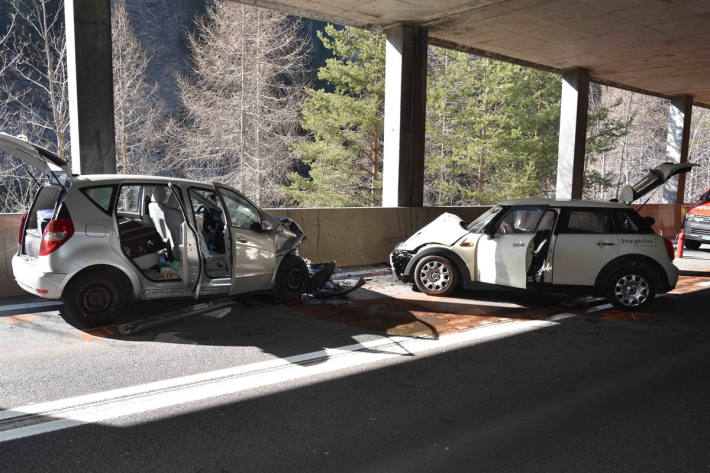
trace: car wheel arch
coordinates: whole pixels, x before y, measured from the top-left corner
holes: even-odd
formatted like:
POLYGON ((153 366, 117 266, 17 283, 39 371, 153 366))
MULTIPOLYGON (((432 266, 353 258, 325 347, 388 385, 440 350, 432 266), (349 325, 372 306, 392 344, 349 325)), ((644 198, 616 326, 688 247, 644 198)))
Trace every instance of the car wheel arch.
POLYGON ((419 261, 426 256, 440 256, 449 259, 454 265, 460 278, 459 282, 465 285, 471 281, 470 273, 463 259, 449 248, 440 246, 426 246, 426 245, 417 251, 414 257, 410 260, 405 269, 404 274, 410 277, 413 276, 414 269, 419 261))
POLYGON ((660 264, 648 256, 640 254, 629 254, 620 256, 609 262, 601 269, 596 278, 594 286, 599 290, 603 292, 608 278, 617 270, 623 266, 632 265, 644 266, 651 270, 650 273, 656 280, 658 292, 663 292, 664 288, 668 287, 666 272, 660 264))
POLYGON ((65 290, 69 287, 73 281, 87 273, 96 272, 110 272, 122 280, 128 289, 128 293, 130 296, 130 303, 137 298, 135 292, 137 285, 126 272, 115 266, 106 264, 96 264, 81 269, 71 275, 71 277, 67 278, 62 290, 62 294, 64 294, 65 290))

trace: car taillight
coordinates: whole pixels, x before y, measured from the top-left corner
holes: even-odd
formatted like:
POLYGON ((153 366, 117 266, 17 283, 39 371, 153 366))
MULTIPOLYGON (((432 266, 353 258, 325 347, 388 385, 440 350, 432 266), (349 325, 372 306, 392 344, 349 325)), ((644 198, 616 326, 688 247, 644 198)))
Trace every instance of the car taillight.
POLYGON ((664 238, 664 240, 666 248, 667 253, 670 260, 673 261, 675 256, 673 244, 670 239, 666 238, 664 238))
POLYGON ((22 244, 23 235, 24 233, 25 227, 29 213, 30 212, 25 212, 21 219, 20 228, 19 227, 18 238, 18 244, 22 244))
POLYGON ((74 228, 72 220, 64 218, 62 219, 51 220, 47 225, 43 234, 40 246, 39 253, 40 256, 47 255, 53 252, 66 242, 74 233, 74 228))

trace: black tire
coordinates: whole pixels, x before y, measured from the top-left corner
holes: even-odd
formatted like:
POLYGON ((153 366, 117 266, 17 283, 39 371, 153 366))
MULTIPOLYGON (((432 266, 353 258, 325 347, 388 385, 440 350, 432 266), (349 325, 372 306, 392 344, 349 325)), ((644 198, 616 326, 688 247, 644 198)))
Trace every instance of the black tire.
POLYGON ((123 313, 123 309, 130 298, 130 288, 124 278, 109 270, 97 270, 80 274, 70 281, 63 293, 62 298, 66 312, 79 326, 94 327, 106 324, 116 319, 123 313))
POLYGON ((458 280, 458 275, 456 267, 450 260, 444 257, 431 255, 423 257, 416 265, 413 276, 416 285, 419 290, 427 295, 440 296, 445 296, 451 293, 456 287, 458 280))
POLYGON ((688 249, 695 250, 699 249, 702 243, 702 242, 694 240, 690 240, 686 239, 684 243, 684 246, 688 249))
POLYGON ((631 264, 623 266, 612 272, 605 285, 605 294, 609 301, 617 308, 625 310, 636 310, 645 308, 652 303, 656 293, 657 281, 651 270, 642 264, 631 264))
POLYGON ((277 298, 283 301, 288 301, 295 300, 301 297, 305 292, 309 277, 308 267, 302 258, 293 254, 288 254, 283 258, 276 275, 274 283, 274 293, 277 298))

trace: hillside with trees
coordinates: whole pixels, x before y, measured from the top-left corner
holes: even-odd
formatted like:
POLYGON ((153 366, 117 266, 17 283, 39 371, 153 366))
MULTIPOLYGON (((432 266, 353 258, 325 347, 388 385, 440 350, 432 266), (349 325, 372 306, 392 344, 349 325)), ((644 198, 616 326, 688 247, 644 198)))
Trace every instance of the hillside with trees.
MULTIPOLYGON (((176 1, 114 0, 112 9, 117 172, 179 176, 230 184, 264 206, 377 206, 381 204, 382 182, 385 37, 379 33, 307 21, 227 0, 182 0, 176 1)), ((434 47, 429 47, 425 163, 425 205, 486 205, 502 199, 554 195, 560 91, 559 75, 434 47)), ((63 13, 61 0, 7 0, 0 11, 0 130, 23 136, 70 159, 63 13)), ((616 196, 622 185, 636 180, 644 170, 664 161, 669 101, 595 84, 591 87, 584 197, 606 200, 616 196)), ((694 107, 688 160, 700 164, 688 175, 685 201, 691 201, 710 185, 710 111, 694 107)), ((3 155, 0 159, 0 213, 25 210, 42 177, 29 173, 17 160, 3 155)))

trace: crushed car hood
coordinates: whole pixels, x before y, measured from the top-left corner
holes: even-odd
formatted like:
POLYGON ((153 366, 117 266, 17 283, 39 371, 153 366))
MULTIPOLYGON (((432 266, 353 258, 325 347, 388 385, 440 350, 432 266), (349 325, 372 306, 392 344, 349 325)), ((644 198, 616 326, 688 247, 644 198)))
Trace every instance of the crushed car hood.
POLYGON ((463 219, 451 213, 444 213, 422 228, 399 246, 399 249, 407 251, 413 251, 422 245, 435 243, 449 246, 453 244, 468 232, 461 224, 463 219))

